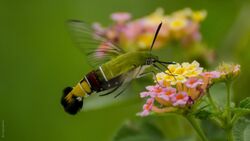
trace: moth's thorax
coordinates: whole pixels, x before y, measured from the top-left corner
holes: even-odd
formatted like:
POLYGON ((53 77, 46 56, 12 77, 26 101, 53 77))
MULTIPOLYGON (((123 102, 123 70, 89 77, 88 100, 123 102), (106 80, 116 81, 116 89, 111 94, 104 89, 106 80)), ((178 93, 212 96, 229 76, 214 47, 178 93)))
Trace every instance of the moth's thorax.
POLYGON ((108 80, 112 79, 113 78, 129 72, 130 71, 140 66, 145 65, 146 59, 151 56, 150 55, 148 52, 142 52, 136 51, 138 52, 129 52, 121 55, 107 62, 101 66, 103 71, 105 74, 108 80))

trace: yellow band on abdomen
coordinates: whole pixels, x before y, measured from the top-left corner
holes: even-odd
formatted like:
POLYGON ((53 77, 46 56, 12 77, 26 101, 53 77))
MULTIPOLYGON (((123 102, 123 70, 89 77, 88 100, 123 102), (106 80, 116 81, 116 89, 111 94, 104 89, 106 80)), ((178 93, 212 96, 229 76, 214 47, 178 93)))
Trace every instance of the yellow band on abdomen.
POLYGON ((88 96, 91 92, 91 91, 90 87, 86 81, 82 81, 82 82, 77 84, 73 89, 72 93, 76 96, 80 96, 84 97, 88 96))

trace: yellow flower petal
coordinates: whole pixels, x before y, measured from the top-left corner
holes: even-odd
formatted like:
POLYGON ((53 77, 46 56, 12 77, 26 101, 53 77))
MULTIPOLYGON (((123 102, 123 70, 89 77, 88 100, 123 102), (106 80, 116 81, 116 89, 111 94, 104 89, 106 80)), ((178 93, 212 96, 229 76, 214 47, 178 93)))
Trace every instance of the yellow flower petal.
POLYGON ((186 71, 186 69, 182 67, 178 67, 180 68, 177 68, 173 74, 178 75, 185 75, 186 71))
POLYGON ((175 18, 171 20, 170 21, 169 25, 171 30, 180 30, 186 27, 187 23, 187 20, 183 18, 175 18))
POLYGON ((152 42, 153 35, 151 34, 143 34, 139 36, 138 41, 137 41, 139 46, 143 49, 144 49, 150 46, 152 42))
POLYGON ((168 65, 168 70, 165 72, 170 73, 174 73, 176 70, 176 69, 181 67, 180 64, 171 64, 173 65, 168 65), (170 71, 171 72, 169 72, 169 71, 170 71))
POLYGON ((161 73, 157 73, 156 76, 157 81, 165 80, 166 74, 162 72, 161 73))
POLYGON ((192 17, 193 20, 197 22, 201 22, 202 21, 206 18, 207 14, 208 13, 204 10, 200 11, 197 11, 193 12, 192 17))
POLYGON ((155 9, 157 10, 151 14, 148 16, 147 16, 144 18, 146 23, 149 25, 158 25, 162 20, 166 18, 166 16, 164 14, 164 9, 162 8, 157 8, 159 9, 155 9))

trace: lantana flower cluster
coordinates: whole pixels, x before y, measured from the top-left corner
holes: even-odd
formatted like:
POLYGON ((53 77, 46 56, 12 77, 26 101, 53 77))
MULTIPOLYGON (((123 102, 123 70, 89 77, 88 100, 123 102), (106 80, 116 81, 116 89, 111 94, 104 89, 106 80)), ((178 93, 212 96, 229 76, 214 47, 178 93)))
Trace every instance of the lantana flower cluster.
POLYGON ((222 73, 218 71, 206 71, 201 67, 197 61, 193 61, 192 63, 187 63, 187 62, 180 64, 179 63, 170 65, 168 66, 166 71, 156 74, 155 85, 149 86, 146 87, 147 91, 140 93, 141 98, 147 98, 146 103, 143 107, 143 111, 138 115, 145 116, 150 115, 150 112, 161 113, 170 112, 174 112, 180 109, 184 109, 191 106, 203 96, 204 96, 207 90, 213 84, 213 80, 215 80, 221 77, 222 73))
POLYGON ((221 63, 218 67, 219 68, 217 68, 221 75, 220 80, 221 81, 225 80, 226 81, 231 81, 237 77, 239 75, 240 71, 240 66, 239 64, 229 63, 223 63, 225 62, 221 63))
MULTIPOLYGON (((175 40, 179 41, 185 45, 200 41, 201 39, 201 35, 199 30, 200 24, 206 17, 206 11, 203 10, 199 11, 193 11, 188 8, 175 12, 169 15, 165 15, 163 8, 158 8, 156 11, 144 17, 133 20, 130 18, 132 17, 130 13, 123 12, 117 13, 113 13, 110 18, 114 21, 113 25, 107 27, 103 27, 98 23, 94 23, 93 26, 95 32, 100 35, 115 43, 120 45, 125 50, 130 51, 141 50, 145 50, 149 48, 152 42, 153 37, 156 29, 160 22, 163 22, 163 24, 156 41, 154 48, 159 48, 171 41, 175 41, 175 40)), ((101 45, 100 44, 99 49, 105 49, 105 46, 101 45)))

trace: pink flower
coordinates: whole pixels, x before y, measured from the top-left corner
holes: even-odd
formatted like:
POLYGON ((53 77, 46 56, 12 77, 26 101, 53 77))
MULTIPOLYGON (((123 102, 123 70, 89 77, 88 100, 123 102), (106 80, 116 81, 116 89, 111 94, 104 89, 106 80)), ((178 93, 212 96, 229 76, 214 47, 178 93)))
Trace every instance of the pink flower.
POLYGON ((111 15, 111 19, 116 22, 122 23, 125 22, 131 18, 131 17, 130 13, 124 12, 116 12, 118 13, 114 13, 111 15))
POLYGON ((219 73, 221 72, 216 71, 213 71, 209 72, 204 72, 200 75, 206 78, 219 78, 221 74, 219 73))
POLYGON ((143 29, 143 26, 139 23, 141 22, 131 22, 127 24, 126 27, 126 28, 123 32, 125 36, 128 40, 132 41, 136 40, 137 36, 140 34, 143 29))
POLYGON ((152 97, 154 97, 160 95, 162 93, 164 93, 164 88, 158 85, 154 85, 156 86, 148 86, 145 88, 149 91, 148 94, 149 95, 152 97))
POLYGON ((181 106, 181 107, 186 105, 189 99, 189 97, 186 92, 182 91, 183 92, 180 92, 176 94, 172 97, 173 105, 174 106, 181 106))
POLYGON ((104 28, 99 24, 101 23, 96 23, 98 22, 94 23, 93 23, 92 27, 94 31, 97 35, 104 35, 105 33, 105 28, 104 28))
POLYGON ((108 51, 110 45, 107 43, 104 42, 100 44, 98 48, 97 48, 95 53, 95 57, 100 58, 105 57, 103 56, 107 53, 105 52, 108 51))
POLYGON ((141 92, 140 95, 141 98, 144 98, 150 96, 152 94, 149 92, 141 92))
POLYGON ((176 94, 176 89, 171 87, 168 87, 163 90, 165 91, 161 93, 158 97, 164 99, 166 101, 170 101, 171 97, 172 96, 176 94))
POLYGON ((240 65, 236 64, 238 65, 235 65, 233 69, 233 73, 238 73, 240 70, 240 65))
POLYGON ((185 83, 185 85, 189 88, 195 88, 199 85, 202 85, 204 83, 203 80, 195 77, 192 77, 188 79, 185 83))
POLYGON ((151 98, 147 99, 146 105, 145 103, 143 106, 143 111, 140 113, 137 114, 141 116, 145 116, 149 115, 149 114, 152 109, 154 102, 154 98, 151 98))

